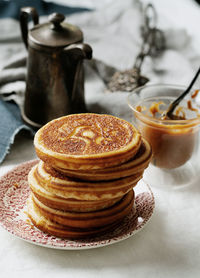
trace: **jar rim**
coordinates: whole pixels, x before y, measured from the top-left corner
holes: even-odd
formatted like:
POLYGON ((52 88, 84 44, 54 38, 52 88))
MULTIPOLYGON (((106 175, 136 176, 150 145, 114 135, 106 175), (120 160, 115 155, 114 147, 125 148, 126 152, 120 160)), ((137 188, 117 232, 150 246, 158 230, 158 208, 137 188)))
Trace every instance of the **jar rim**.
MULTIPOLYGON (((157 88, 161 87, 179 89, 183 89, 183 90, 187 87, 185 86, 173 84, 161 84, 157 84, 145 85, 138 88, 137 88, 128 95, 128 104, 135 114, 137 118, 143 118, 145 122, 150 124, 152 122, 167 128, 167 126, 176 126, 176 125, 189 127, 190 126, 194 126, 200 124, 200 116, 198 117, 193 118, 189 119, 174 120, 166 119, 160 119, 149 116, 142 113, 135 108, 143 101, 148 100, 149 100, 161 97, 164 98, 170 98, 170 96, 163 96, 149 97, 142 99, 133 105, 131 102, 131 97, 134 95, 138 95, 141 90, 147 88, 152 88, 157 87, 157 88)), ((192 88, 195 90, 198 88, 192 88)))

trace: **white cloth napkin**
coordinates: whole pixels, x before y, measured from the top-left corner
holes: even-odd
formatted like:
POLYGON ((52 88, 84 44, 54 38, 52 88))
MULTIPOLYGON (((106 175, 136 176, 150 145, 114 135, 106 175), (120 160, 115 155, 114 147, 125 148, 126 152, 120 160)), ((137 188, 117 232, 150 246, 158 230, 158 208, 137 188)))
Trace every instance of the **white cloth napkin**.
MULTIPOLYGON (((142 15, 141 11, 147 1, 136 1, 129 0, 123 1, 105 1, 105 4, 95 11, 69 16, 66 20, 71 23, 77 25, 83 30, 85 41, 91 45, 93 49, 93 56, 100 72, 100 74, 89 68, 89 73, 86 77, 86 103, 93 112, 104 112, 113 114, 129 120, 131 115, 127 110, 127 93, 121 92, 114 93, 108 93, 103 79, 107 78, 109 70, 106 65, 111 66, 111 75, 113 67, 120 70, 130 69, 133 65, 135 59, 141 47, 141 41, 140 28, 142 24, 142 15)), ((142 69, 142 73, 149 78, 151 83, 165 83, 185 85, 188 84, 199 64, 200 58, 200 52, 197 46, 198 41, 193 39, 186 24, 182 26, 180 24, 176 26, 166 18, 165 11, 162 5, 159 5, 158 1, 153 1, 158 11, 158 25, 164 32, 166 40, 166 50, 157 58, 146 58, 142 69)), ((27 54, 23 44, 21 43, 19 25, 15 20, 7 19, 5 24, 3 20, 0 26, 1 39, 0 50, 1 71, 0 74, 0 93, 6 95, 13 91, 17 93, 8 97, 14 99, 20 106, 23 102, 23 94, 25 86, 24 80, 26 71, 25 66, 25 61, 27 54)), ((188 17, 188 21, 196 22, 197 18, 188 17)), ((42 17, 41 21, 47 21, 46 17, 42 17)))

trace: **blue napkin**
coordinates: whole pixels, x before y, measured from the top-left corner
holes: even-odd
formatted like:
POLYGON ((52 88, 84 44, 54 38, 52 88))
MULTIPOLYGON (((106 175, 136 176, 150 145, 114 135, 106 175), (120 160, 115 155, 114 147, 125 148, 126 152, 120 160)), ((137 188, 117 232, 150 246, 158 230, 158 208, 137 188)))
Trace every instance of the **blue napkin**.
POLYGON ((41 0, 33 0, 35 1, 29 0, 11 0, 7 1, 3 0, 0 0, 0 18, 12 18, 19 19, 20 9, 22 7, 32 6, 35 7, 39 15, 48 15, 55 12, 64 14, 66 15, 75 13, 80 12, 88 11, 88 9, 87 8, 75 7, 71 7, 58 4, 50 2, 45 2, 41 0))
POLYGON ((32 135, 33 137, 34 132, 33 130, 23 123, 21 117, 19 107, 13 102, 5 102, 0 99, 0 163, 2 162, 8 152, 9 152, 10 146, 14 141, 15 136, 20 130, 25 129, 30 131, 30 135, 32 135))

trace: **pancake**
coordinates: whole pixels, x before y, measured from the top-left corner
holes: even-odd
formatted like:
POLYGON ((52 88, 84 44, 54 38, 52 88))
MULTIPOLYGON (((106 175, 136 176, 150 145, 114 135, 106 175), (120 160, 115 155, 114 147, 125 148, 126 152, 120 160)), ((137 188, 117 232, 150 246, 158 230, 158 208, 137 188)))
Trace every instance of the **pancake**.
POLYGON ((118 179, 124 177, 130 176, 139 172, 145 171, 143 170, 148 167, 149 164, 152 157, 152 150, 150 144, 143 138, 139 149, 135 156, 128 161, 122 164, 116 166, 103 169, 90 170, 77 170, 77 171, 66 169, 61 168, 57 168, 57 170, 63 173, 67 174, 67 176, 77 178, 84 180, 93 181, 98 181, 118 179))
POLYGON ((141 135, 133 125, 126 121, 113 116, 88 113, 83 114, 75 114, 62 117, 54 120, 48 123, 37 131, 34 140, 35 149, 39 158, 53 167, 58 168, 76 170, 82 170, 101 169, 120 164, 127 161, 135 155, 139 148, 141 143, 141 135))
POLYGON ((101 201, 86 201, 74 199, 70 198, 72 199, 63 198, 49 192, 42 187, 37 183, 35 182, 36 183, 31 183, 30 186, 31 190, 38 200, 42 203, 50 208, 64 210, 66 210, 74 212, 83 212, 94 211, 104 209, 113 205, 121 199, 121 197, 101 201))
POLYGON ((108 225, 121 219, 130 212, 130 208, 132 208, 134 199, 134 194, 132 190, 124 196, 121 200, 114 205, 110 207, 105 209, 92 212, 74 212, 59 210, 54 209, 50 208, 42 203, 32 194, 32 200, 39 211, 41 215, 42 215, 47 219, 53 222, 66 226, 76 228, 95 228, 103 226, 108 225))
MULTIPOLYGON (((33 201, 32 197, 30 196, 27 203, 28 207, 28 215, 35 227, 36 227, 44 232, 45 232, 54 236, 71 239, 78 239, 92 237, 99 235, 104 234, 104 233, 112 230, 118 226, 119 222, 123 220, 123 218, 119 219, 119 220, 107 225, 100 227, 96 228, 76 228, 64 225, 59 224, 48 219, 43 215, 33 201)), ((124 217, 129 214, 132 209, 136 210, 132 203, 130 203, 129 208, 128 208, 126 213, 127 213, 124 217)))
POLYGON ((121 197, 133 188, 141 178, 143 173, 141 172, 136 174, 129 177, 124 178, 110 181, 100 182, 92 182, 79 180, 71 178, 65 175, 60 173, 48 165, 41 161, 33 167, 28 176, 28 182, 31 188, 39 185, 49 192, 63 198, 69 198, 88 201, 102 200, 106 200, 121 197))
POLYGON ((28 199, 28 215, 35 227, 46 233, 57 237, 71 239, 80 239, 94 237, 94 236, 98 236, 105 233, 106 232, 110 231, 116 227, 117 227, 118 223, 113 223, 110 225, 96 229, 95 228, 87 229, 73 228, 65 226, 58 224, 46 219, 43 215, 41 215, 32 201, 32 199, 28 199))

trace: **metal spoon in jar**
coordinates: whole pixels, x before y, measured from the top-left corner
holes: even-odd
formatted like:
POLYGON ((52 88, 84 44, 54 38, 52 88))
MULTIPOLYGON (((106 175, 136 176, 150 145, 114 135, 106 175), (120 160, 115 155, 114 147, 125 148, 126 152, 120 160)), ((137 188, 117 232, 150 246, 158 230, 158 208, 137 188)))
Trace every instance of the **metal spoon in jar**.
POLYGON ((190 91, 193 85, 198 77, 200 73, 200 66, 197 72, 191 82, 186 90, 174 101, 170 104, 166 112, 163 113, 162 118, 163 119, 175 119, 176 117, 173 113, 176 107, 180 102, 190 91))

